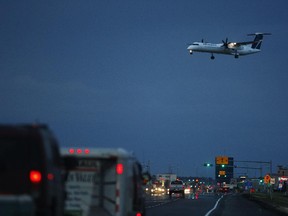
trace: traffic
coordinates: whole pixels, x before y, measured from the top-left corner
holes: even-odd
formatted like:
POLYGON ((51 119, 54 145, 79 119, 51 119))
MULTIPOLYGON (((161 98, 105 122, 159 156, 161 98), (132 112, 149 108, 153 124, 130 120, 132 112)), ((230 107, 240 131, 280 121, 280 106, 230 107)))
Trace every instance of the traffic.
MULTIPOLYGON (((118 216, 189 215, 232 215, 239 215, 239 207, 251 206, 244 215, 258 215, 261 208, 261 215, 280 215, 286 213, 287 200, 287 180, 282 176, 277 183, 273 180, 273 176, 267 175, 262 179, 231 178, 228 182, 217 182, 220 180, 227 179, 226 172, 224 176, 217 175, 216 179, 200 177, 180 177, 172 173, 151 175, 148 171, 144 170, 135 156, 131 153, 124 149, 94 148, 61 148, 52 132, 47 125, 0 125, 0 143, 1 149, 0 153, 1 167, 0 190, 0 216, 18 215, 35 216, 90 216, 94 215, 107 216, 118 216), (259 201, 264 193, 272 200, 281 200, 284 196, 284 204, 279 208, 269 208, 263 210, 255 200, 259 201)), ((219 163, 228 163, 228 158, 222 158, 219 163)), ((216 167, 216 172, 225 172, 216 167)))

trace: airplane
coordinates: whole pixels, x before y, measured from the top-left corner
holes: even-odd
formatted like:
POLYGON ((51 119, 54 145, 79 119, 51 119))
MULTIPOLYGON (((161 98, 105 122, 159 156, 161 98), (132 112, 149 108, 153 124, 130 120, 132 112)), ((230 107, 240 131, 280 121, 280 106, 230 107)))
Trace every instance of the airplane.
POLYGON ((260 48, 263 40, 263 36, 266 35, 271 35, 271 33, 254 33, 252 34, 248 34, 248 36, 253 36, 255 35, 254 41, 242 42, 228 42, 228 38, 226 38, 226 41, 222 40, 222 43, 215 44, 213 43, 207 43, 202 40, 201 42, 195 42, 189 45, 187 48, 188 49, 190 54, 193 54, 193 52, 206 52, 211 53, 211 60, 215 59, 214 54, 214 53, 221 54, 234 55, 235 58, 239 58, 240 55, 245 55, 257 53, 261 51, 260 48))

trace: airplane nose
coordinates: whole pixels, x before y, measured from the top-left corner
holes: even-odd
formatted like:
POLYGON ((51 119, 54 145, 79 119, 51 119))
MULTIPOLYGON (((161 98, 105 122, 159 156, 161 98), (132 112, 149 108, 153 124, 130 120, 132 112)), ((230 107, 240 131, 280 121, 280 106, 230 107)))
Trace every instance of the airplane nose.
POLYGON ((190 44, 187 48, 188 51, 189 49, 189 53, 192 54, 193 52, 192 48, 194 47, 191 45, 190 44))
POLYGON ((195 45, 191 44, 187 47, 188 50, 192 50, 196 48, 195 45))

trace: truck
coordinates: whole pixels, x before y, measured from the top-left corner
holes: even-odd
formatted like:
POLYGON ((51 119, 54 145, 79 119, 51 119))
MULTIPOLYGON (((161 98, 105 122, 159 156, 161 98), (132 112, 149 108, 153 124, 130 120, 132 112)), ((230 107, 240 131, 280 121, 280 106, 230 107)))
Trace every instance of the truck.
POLYGON ((185 187, 183 181, 182 181, 178 179, 174 180, 176 181, 172 181, 170 182, 169 193, 170 198, 171 198, 173 193, 178 193, 179 195, 179 192, 182 196, 182 198, 185 198, 185 187))
POLYGON ((63 216, 65 194, 63 177, 62 173, 65 168, 60 156, 59 144, 49 126, 45 124, 0 124, 0 171, 1 175, 0 182, 0 215, 25 215, 48 216, 63 216))
POLYGON ((67 195, 64 211, 64 216, 90 216, 94 215, 105 216, 145 216, 145 203, 143 187, 142 188, 143 178, 148 178, 142 173, 142 169, 140 164, 132 154, 123 149, 87 148, 61 148, 61 154, 63 159, 71 157, 76 158, 76 164, 72 169, 67 171, 66 183, 65 187, 67 195))
POLYGON ((162 183, 162 184, 165 188, 166 193, 169 194, 169 188, 171 181, 175 181, 177 178, 176 174, 156 174, 156 179, 162 183))

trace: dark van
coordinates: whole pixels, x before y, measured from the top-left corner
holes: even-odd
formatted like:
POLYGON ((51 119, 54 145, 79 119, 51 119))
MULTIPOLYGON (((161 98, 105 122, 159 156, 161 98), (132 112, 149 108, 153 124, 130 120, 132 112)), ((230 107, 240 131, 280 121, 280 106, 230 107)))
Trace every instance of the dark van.
POLYGON ((52 133, 46 125, 0 125, 0 196, 20 196, 27 195, 32 198, 36 216, 63 216, 64 200, 65 195, 63 186, 64 184, 61 172, 62 168, 62 164, 59 152, 58 144, 52 133))

